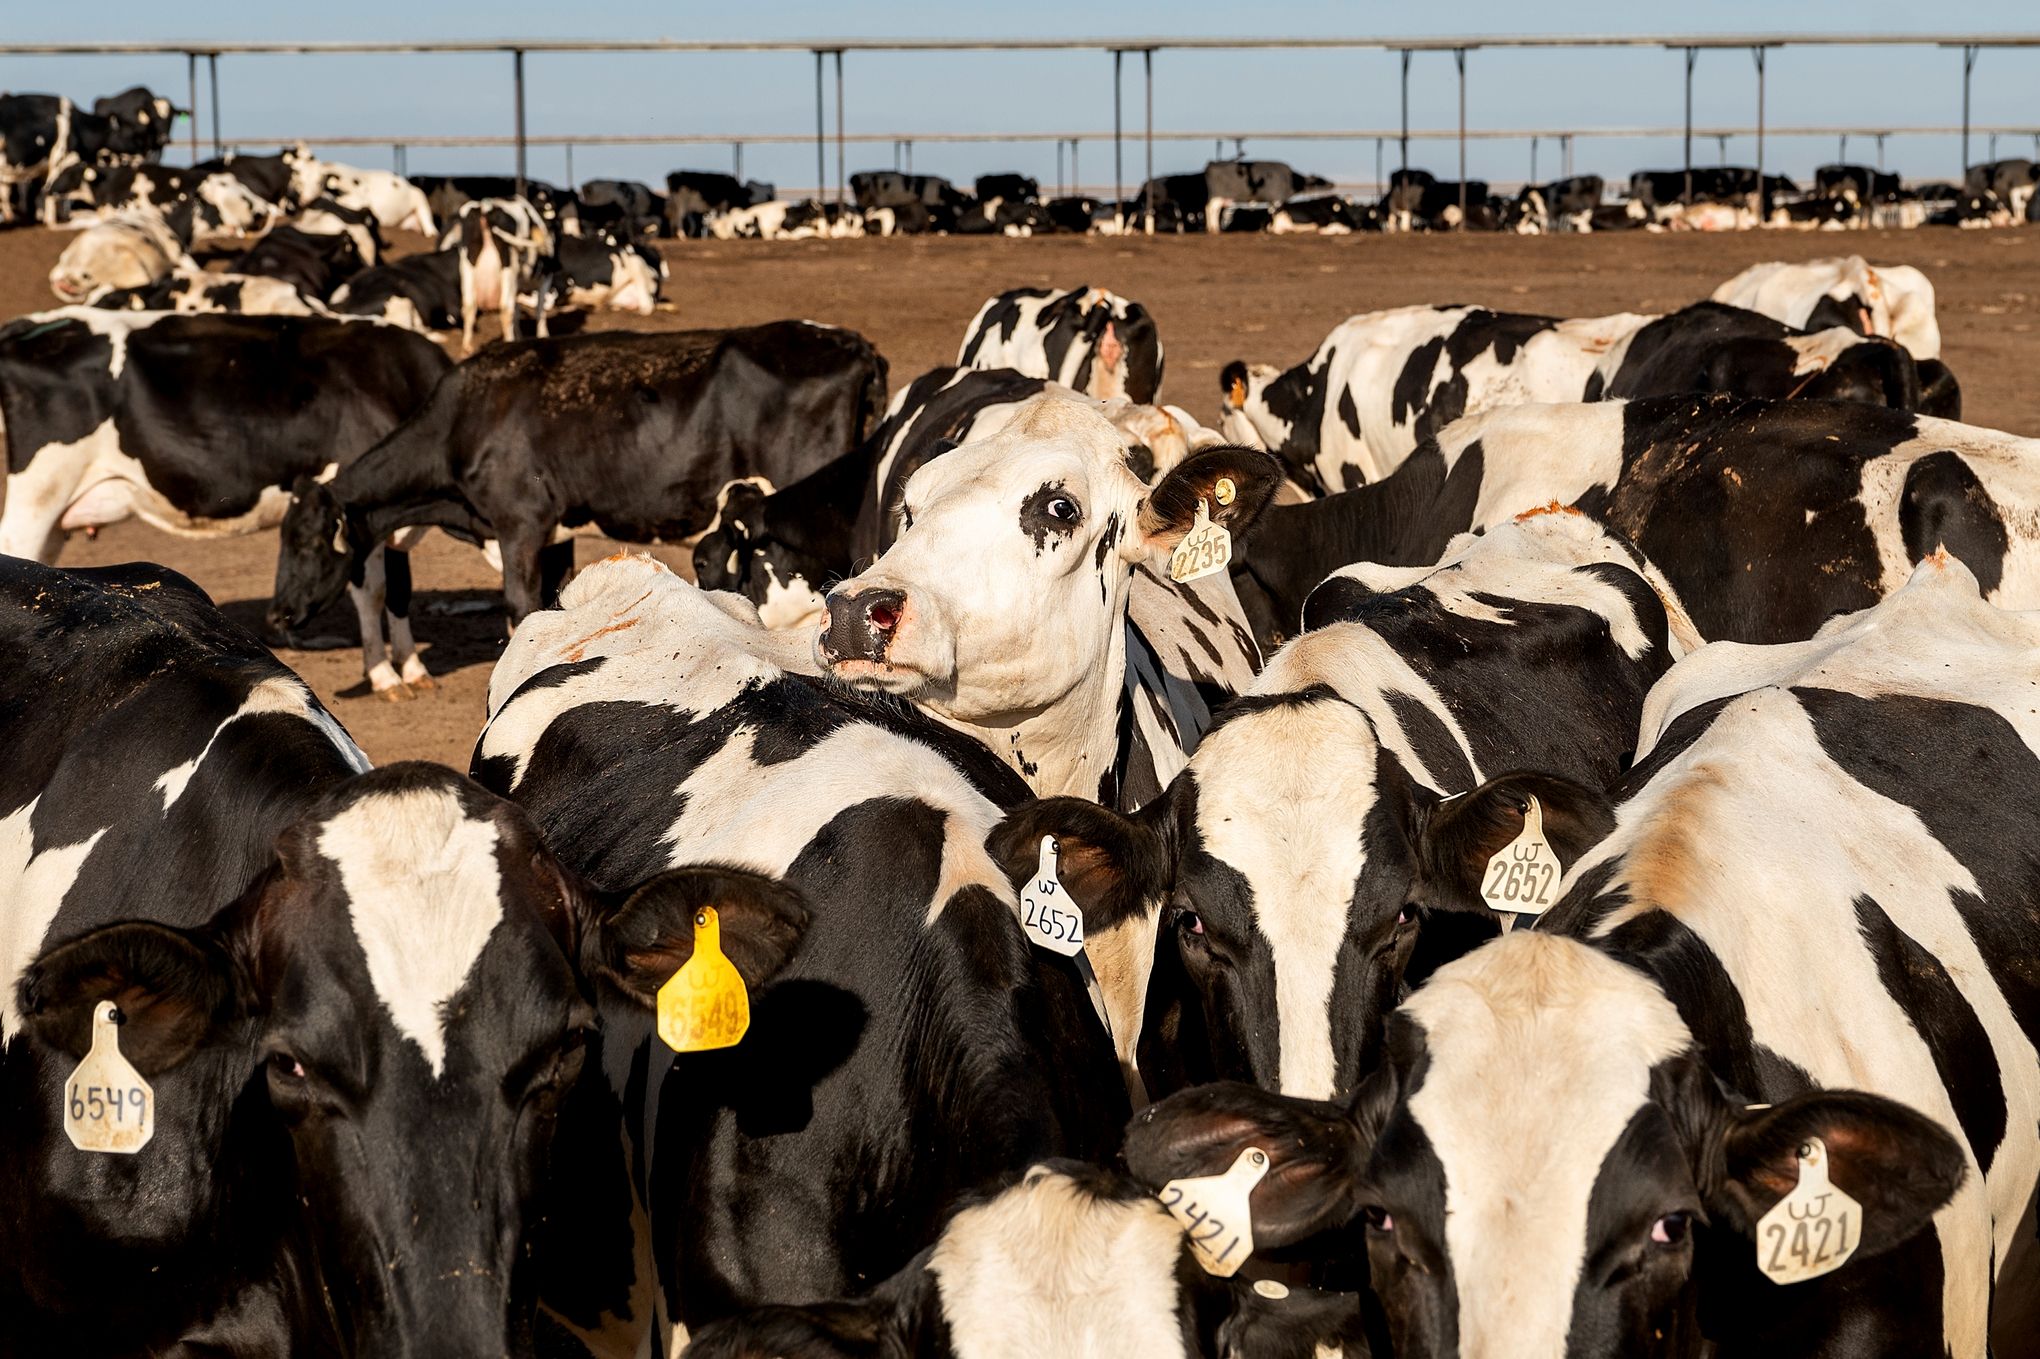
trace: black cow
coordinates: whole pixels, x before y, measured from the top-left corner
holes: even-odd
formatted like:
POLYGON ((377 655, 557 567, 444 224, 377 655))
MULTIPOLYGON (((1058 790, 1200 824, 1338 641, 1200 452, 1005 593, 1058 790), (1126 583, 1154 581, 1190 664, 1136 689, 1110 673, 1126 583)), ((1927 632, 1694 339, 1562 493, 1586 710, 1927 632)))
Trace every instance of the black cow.
POLYGON ((1397 230, 1435 230, 1467 225, 1474 210, 1485 204, 1490 194, 1486 181, 1441 181, 1429 172, 1418 169, 1399 169, 1391 173, 1389 187, 1381 203, 1385 224, 1397 230), (1462 216, 1462 198, 1468 216, 1462 216))
POLYGON ((1503 212, 1502 225, 1523 234, 1592 229, 1593 215, 1600 208, 1605 189, 1605 181, 1599 175, 1582 175, 1524 187, 1503 212))
POLYGON ((852 174, 849 185, 859 209, 894 208, 916 203, 953 218, 964 197, 949 180, 938 176, 911 175, 896 171, 871 171, 852 174))
POLYGON ((114 130, 105 148, 120 156, 137 156, 152 160, 158 157, 171 139, 175 119, 179 113, 169 99, 156 96, 145 86, 136 86, 115 95, 95 99, 92 114, 111 120, 114 130))
POLYGON ((1841 198, 1851 197, 1864 204, 1893 201, 1901 189, 1900 175, 1864 165, 1836 163, 1818 166, 1814 173, 1814 195, 1841 198))
POLYGON ((1993 196, 2016 219, 2023 219, 2028 202, 2034 197, 2036 179, 2040 179, 2040 166, 2030 159, 2014 158, 1972 165, 1966 169, 1964 187, 1971 196, 1993 196))
POLYGON ((1204 230, 1211 194, 1206 176, 1200 173, 1159 176, 1144 183, 1137 198, 1120 206, 1125 231, 1141 229, 1171 233, 1204 230))
MULTIPOLYGON (((1680 170, 1635 172, 1630 179, 1630 197, 1649 208, 1666 207, 1684 202, 1747 203, 1757 191, 1758 181, 1756 168, 1739 166, 1694 167, 1690 172, 1691 196, 1687 196, 1688 171, 1680 170)), ((1764 175, 1763 184, 1767 198, 1798 195, 1798 185, 1784 176, 1764 175)))
POLYGON ((637 239, 657 234, 666 221, 668 199, 641 182, 632 180, 603 179, 584 182, 579 189, 579 217, 584 231, 619 230, 626 238, 637 239))
POLYGON ((1287 163, 1270 160, 1231 159, 1210 161, 1203 171, 1208 199, 1222 199, 1239 203, 1255 203, 1272 206, 1282 204, 1299 195, 1332 187, 1331 182, 1321 177, 1296 172, 1287 163))
POLYGON ((1051 199, 1046 206, 1050 220, 1057 230, 1080 234, 1090 232, 1097 223, 1100 205, 1097 199, 1086 196, 1064 196, 1051 199))
POLYGON ((290 283, 303 296, 324 301, 330 298, 339 286, 375 263, 373 258, 363 258, 360 247, 361 236, 352 232, 314 233, 286 223, 271 230, 245 252, 227 263, 231 272, 258 277, 280 278, 290 283))
POLYGON ((625 542, 679 541, 709 525, 726 484, 749 475, 789 484, 856 443, 885 404, 886 364, 856 333, 801 321, 731 330, 584 335, 495 345, 447 374, 415 416, 327 486, 301 479, 285 525, 272 618, 296 627, 334 597, 357 560, 396 528, 434 523, 467 537, 500 539, 505 591, 514 624, 551 594, 540 563, 558 530, 590 524, 625 542))
POLYGON ((1910 412, 1921 409, 1922 391, 1917 363, 1903 346, 1882 336, 1863 336, 1839 327, 1803 333, 1754 311, 1708 300, 1645 323, 1633 334, 1618 366, 1588 379, 1586 400, 1716 392, 1769 399, 1796 398, 1867 403, 1910 412))
MULTIPOLYGON (((294 480, 332 475, 422 405, 449 363, 442 351, 422 336, 391 328, 311 318, 103 312, 83 308, 15 321, 0 331, 0 416, 8 435, 8 486, 0 523, 0 554, 52 560, 68 533, 136 516, 168 532, 204 537, 259 531, 282 520, 294 480)), ((360 616, 365 666, 374 689, 400 695, 404 683, 430 685, 409 636, 409 561, 400 551, 384 561, 380 552, 350 563, 349 583, 360 616), (382 650, 386 624, 396 652, 394 667, 382 650)))
POLYGON ((461 324, 462 294, 461 252, 456 248, 412 255, 359 272, 336 289, 329 302, 337 313, 377 317, 412 330, 452 329, 461 324))
POLYGON ((1309 233, 1338 234, 1381 229, 1381 215, 1375 205, 1362 205, 1338 194, 1316 194, 1286 201, 1271 216, 1266 228, 1273 234, 1309 233))
POLYGON ((982 202, 1000 200, 1022 203, 1039 202, 1040 194, 1038 180, 1012 172, 977 176, 974 185, 975 196, 982 202))

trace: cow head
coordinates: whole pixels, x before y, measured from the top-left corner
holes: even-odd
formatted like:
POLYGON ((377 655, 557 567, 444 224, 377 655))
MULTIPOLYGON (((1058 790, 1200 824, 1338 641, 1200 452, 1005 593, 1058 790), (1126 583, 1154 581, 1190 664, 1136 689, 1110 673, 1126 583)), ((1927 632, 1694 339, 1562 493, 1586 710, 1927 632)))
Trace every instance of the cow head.
POLYGON ((1194 525, 1199 504, 1237 535, 1253 522, 1281 480, 1272 459, 1251 450, 1217 447, 1189 457, 1149 488, 1128 468, 1123 437, 1091 402, 1045 393, 1028 401, 997 434, 935 458, 912 475, 902 498, 901 534, 874 565, 828 592, 828 623, 816 640, 818 661, 840 680, 913 698, 943 716, 975 722, 1048 708, 1103 672, 1120 632, 1134 565, 1171 550, 1194 525), (1231 482, 1229 504, 1217 498, 1221 481, 1231 482))
POLYGON ((800 544, 786 542, 769 530, 766 513, 767 491, 748 480, 726 486, 717 526, 698 540, 693 550, 694 576, 701 589, 743 593, 757 607, 760 621, 768 628, 780 629, 814 624, 826 616, 826 603, 819 587, 842 569, 832 559, 808 552, 800 544))
MULTIPOLYGON (((96 1003, 112 1000, 123 1017, 122 1050, 156 1089, 157 1136, 122 1169, 141 1176, 200 1181, 239 1146, 279 1146, 282 1176, 241 1190, 294 1205, 331 1304, 340 1352, 367 1355, 496 1356, 529 1348, 521 1299, 522 1244, 536 1217, 551 1139, 596 1027, 595 987, 617 987, 645 1007, 692 950, 697 912, 715 905, 729 957, 753 984, 778 970, 805 924, 805 909, 788 889, 748 874, 705 869, 665 872, 616 899, 599 898, 563 873, 522 810, 439 765, 397 764, 343 782, 279 838, 273 868, 208 925, 186 931, 140 920, 108 925, 50 949, 24 973, 19 999, 33 1041, 82 1055, 96 1003)), ((55 1147, 46 1176, 71 1174, 80 1152, 55 1147)))
MULTIPOLYGON (((1290 390, 1299 384, 1289 373, 1272 365, 1233 360, 1220 372, 1221 410, 1219 431, 1231 442, 1259 448, 1281 455, 1297 436, 1299 424, 1307 417, 1298 400, 1309 392, 1290 390)), ((1305 472, 1314 482, 1315 472, 1305 472)))
POLYGON ((1321 1104, 1223 1083, 1190 1090, 1143 1111, 1129 1130, 1125 1155, 1136 1177, 1148 1183, 1223 1172, 1245 1146, 1267 1149, 1272 1166, 1251 1195, 1256 1247, 1290 1244, 1327 1229, 1363 1223, 1372 1285, 1384 1306, 1397 1355, 1499 1359, 1612 1359, 1615 1355, 1694 1356, 1709 1352, 1701 1310, 1760 1336, 1794 1307, 1833 1308, 1852 1277, 1877 1270, 1876 1256, 1912 1238, 1963 1182, 1966 1162, 1954 1138, 1930 1119, 1888 1099, 1849 1090, 1819 1090, 1770 1107, 1747 1107, 1707 1069, 1679 1012, 1649 976, 1572 938, 1521 930, 1443 968, 1392 1020, 1385 1063, 1348 1104, 1321 1104), (1798 1181, 1797 1150, 1812 1136, 1825 1143, 1832 1182, 1863 1205, 1861 1247, 1831 1280, 1780 1287, 1754 1274, 1756 1224, 1798 1181))
POLYGON ((315 614, 338 597, 358 572, 358 564, 365 551, 359 532, 329 486, 302 475, 293 486, 291 502, 279 530, 280 542, 276 581, 267 621, 274 632, 285 634, 305 625, 315 614))

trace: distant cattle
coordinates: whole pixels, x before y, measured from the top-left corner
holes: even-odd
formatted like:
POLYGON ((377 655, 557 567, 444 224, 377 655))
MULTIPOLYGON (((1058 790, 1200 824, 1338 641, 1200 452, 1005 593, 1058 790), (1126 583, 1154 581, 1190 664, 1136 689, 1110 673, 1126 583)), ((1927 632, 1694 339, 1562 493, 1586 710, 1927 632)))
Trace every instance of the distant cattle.
POLYGON ((1602 176, 1582 175, 1524 187, 1503 215, 1501 226, 1525 234, 1592 230, 1594 213, 1601 205, 1605 187, 1602 176))
POLYGON ((392 172, 361 169, 340 163, 323 161, 301 154, 293 162, 293 189, 304 203, 327 197, 345 207, 369 212, 380 226, 392 229, 406 229, 432 236, 439 227, 425 191, 416 184, 392 172))
POLYGON ((866 234, 866 219, 862 213, 812 200, 793 202, 775 200, 713 213, 702 221, 702 232, 717 239, 795 240, 854 237, 866 234))
POLYGON ((1819 196, 1849 198, 1866 205, 1895 198, 1901 190, 1901 176, 1868 166, 1849 164, 1829 164, 1817 167, 1814 174, 1814 193, 1819 196))
POLYGON ((1377 208, 1357 204, 1338 194, 1316 194, 1288 200, 1272 213, 1266 228, 1272 234, 1316 233, 1329 235, 1346 234, 1356 231, 1380 229, 1381 219, 1377 208))
MULTIPOLYGON (((1676 205, 1701 203, 1753 205, 1758 188, 1758 171, 1750 166, 1695 166, 1690 170, 1638 171, 1629 178, 1631 198, 1651 209, 1661 212, 1676 205)), ((1762 181, 1766 198, 1797 195, 1797 185, 1783 176, 1765 175, 1762 181)))
POLYGON ((1482 206, 1488 198, 1488 184, 1484 181, 1441 181, 1427 171, 1399 169, 1391 173, 1389 187, 1381 204, 1385 228, 1402 231, 1445 229, 1468 225, 1467 215, 1482 206))
POLYGON ((413 417, 326 485, 301 477, 284 528, 272 617, 279 626, 299 626, 333 597, 371 547, 402 527, 434 523, 475 541, 500 540, 505 598, 514 624, 555 593, 573 552, 560 533, 589 525, 625 542, 681 541, 706 529, 716 512, 718 491, 747 475, 790 483, 858 442, 884 405, 885 361, 856 333, 799 321, 732 330, 591 334, 495 345, 448 373, 413 417))
POLYGON ((1971 195, 1988 195, 1996 199, 2013 220, 2024 220, 2029 202, 2035 194, 2036 179, 2040 179, 2040 169, 2031 159, 2015 158, 1969 166, 1965 174, 1964 187, 1971 195))
POLYGON ((1210 198, 1279 206, 1302 194, 1331 188, 1331 182, 1321 177, 1297 172, 1282 161, 1234 159, 1211 161, 1203 172, 1210 198))
POLYGON ((962 196, 949 180, 936 176, 907 174, 896 171, 873 171, 854 174, 850 177, 850 190, 859 209, 896 207, 912 203, 951 214, 961 205, 962 196))
POLYGON ((579 187, 580 216, 584 230, 594 232, 608 227, 629 240, 655 236, 665 225, 667 198, 640 181, 608 179, 586 181, 579 187))
POLYGON ((709 214, 771 201, 776 195, 771 185, 741 181, 732 176, 702 171, 674 171, 667 176, 666 218, 669 236, 698 235, 698 223, 709 214))
POLYGON ((1154 320, 1144 306, 1105 290, 1081 286, 1073 289, 1021 288, 985 301, 969 324, 957 361, 961 366, 1012 369, 1031 376, 1049 379, 1102 400, 1123 397, 1146 405, 1153 402, 1162 379, 1164 354, 1154 320))
POLYGON ((539 261, 536 310, 541 317, 557 305, 594 310, 613 310, 648 315, 654 312, 667 271, 662 257, 648 245, 632 243, 628 238, 601 233, 559 240, 552 254, 539 261))
POLYGON ((1012 172, 977 176, 974 185, 975 197, 982 202, 996 200, 1018 202, 1037 202, 1041 196, 1038 180, 1012 172))

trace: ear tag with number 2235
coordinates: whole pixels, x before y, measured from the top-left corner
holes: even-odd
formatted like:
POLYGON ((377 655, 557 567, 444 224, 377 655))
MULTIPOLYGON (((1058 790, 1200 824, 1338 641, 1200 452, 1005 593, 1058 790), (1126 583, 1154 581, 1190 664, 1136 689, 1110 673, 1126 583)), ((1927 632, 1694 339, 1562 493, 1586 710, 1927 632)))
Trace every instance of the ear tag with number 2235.
POLYGON ((1269 1158, 1263 1148, 1246 1147, 1224 1174, 1171 1180, 1157 1194, 1167 1211, 1183 1225, 1193 1254, 1207 1274, 1230 1278, 1253 1252, 1250 1194, 1269 1170, 1269 1158))
MULTIPOLYGON (((1200 497, 1193 526, 1170 555, 1169 572, 1171 579, 1179 583, 1193 581, 1223 570, 1229 564, 1231 552, 1231 536, 1226 527, 1211 520, 1207 501, 1200 497)), ((1231 494, 1221 497, 1221 503, 1231 500, 1231 494)), ((1221 481, 1221 490, 1230 485, 1229 481, 1221 481)))
POLYGON ((732 1046, 742 1039, 749 1025, 748 997, 743 978, 721 950, 718 914, 714 907, 702 907, 695 914, 693 954, 658 991, 656 1005, 658 1033, 675 1052, 712 1050, 732 1046))
POLYGON ((1563 870, 1544 834, 1541 804, 1535 796, 1530 796, 1522 830, 1512 841, 1489 859, 1483 873, 1481 899, 1497 911, 1539 914, 1554 904, 1563 870))
POLYGON ((1798 1149, 1798 1181, 1794 1188, 1759 1220, 1756 1236, 1758 1267, 1773 1282, 1790 1285, 1828 1274, 1846 1263, 1861 1243, 1862 1211, 1859 1203, 1830 1182, 1825 1144, 1819 1137, 1809 1137, 1798 1149))
POLYGON ((65 1084, 63 1126, 73 1144, 83 1151, 124 1154, 137 1153, 152 1137, 154 1109, 153 1089, 120 1051, 114 1004, 103 1000, 95 1003, 91 1047, 65 1084))

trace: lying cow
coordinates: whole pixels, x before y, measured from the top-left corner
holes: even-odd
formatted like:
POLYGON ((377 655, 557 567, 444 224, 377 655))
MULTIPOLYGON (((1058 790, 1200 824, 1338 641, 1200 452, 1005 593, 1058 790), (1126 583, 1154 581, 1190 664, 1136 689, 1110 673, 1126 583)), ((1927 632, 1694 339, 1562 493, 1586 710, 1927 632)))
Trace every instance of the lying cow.
POLYGON ((64 303, 83 303, 104 290, 146 287, 162 281, 184 266, 195 269, 186 252, 189 242, 190 209, 187 205, 180 218, 181 224, 153 213, 138 213, 97 223, 81 231, 62 253, 48 276, 53 293, 64 303))
POLYGON ((663 258, 651 247, 603 232, 558 240, 554 252, 538 264, 534 306, 543 334, 546 315, 561 305, 592 310, 613 310, 651 316, 656 307, 663 282, 669 272, 663 258))
POLYGON ((1611 829, 1565 876, 1562 899, 1537 922, 1443 969, 1394 1017, 1380 1068, 1349 1105, 1318 1104, 1225 1085, 1188 1092, 1145 1113, 1129 1138, 1128 1161, 1145 1183, 1223 1171, 1246 1145, 1267 1150, 1269 1197, 1255 1195, 1256 1246, 1356 1224, 1398 1353, 1625 1355, 2027 1353, 2039 1250, 2030 1229, 2040 1152, 2032 980, 2020 961, 2040 947, 2028 886, 2040 873, 2035 802, 2003 791, 2040 783, 2031 692, 2040 685, 2040 627, 1986 604, 1961 564, 1935 556, 1876 608, 1832 623, 1811 643, 1765 648, 1708 648, 1678 664, 1650 695, 1636 769, 1612 798, 1507 774, 1467 796, 1432 832, 1432 858, 1470 900, 1488 860, 1522 828, 1528 798, 1611 829))
POLYGON ((429 236, 437 233, 435 218, 425 192, 401 176, 389 171, 366 170, 301 154, 292 161, 293 190, 304 203, 327 197, 345 207, 368 212, 383 228, 412 230, 429 236))
POLYGON ((1930 373, 1924 361, 1939 359, 1941 343, 1932 284, 1918 268, 1902 265, 1870 266, 1862 255, 1791 263, 1775 261, 1750 266, 1715 290, 1712 300, 1758 312, 1801 330, 1817 330, 1836 326, 1896 340, 1922 362, 1922 386, 1931 388, 1941 369, 1930 373))
POLYGON ((229 268, 236 273, 279 279, 289 283, 300 295, 322 301, 330 298, 340 285, 374 263, 374 255, 362 256, 358 236, 345 232, 330 234, 309 232, 291 224, 273 229, 241 256, 229 261, 229 268))
MULTIPOLYGON (((1232 440, 1264 446, 1281 457, 1293 477, 1308 488, 1334 492, 1387 476, 1419 443, 1462 416, 1509 404, 1719 392, 1748 396, 1862 401, 1916 410, 1923 400, 1917 366, 1896 344, 1838 328, 1807 334, 1753 312, 1705 301, 1666 316, 1628 314, 1565 320, 1467 307, 1409 307, 1357 316, 1336 327, 1308 361, 1285 371, 1235 360, 1221 371, 1222 431, 1232 440)), ((1936 395, 1951 400, 1952 378, 1936 395)))
MULTIPOLYGON (((6 429, 9 458, 4 509, 0 509, 0 555, 53 561, 68 534, 137 517, 170 534, 213 537, 261 531, 283 520, 295 480, 331 476, 423 404, 449 362, 431 341, 393 328, 287 317, 197 316, 75 308, 19 319, 0 331, 0 424, 6 429)), ((374 690, 401 696, 405 685, 431 686, 430 676, 416 653, 407 617, 408 557, 377 548, 354 559, 339 585, 350 589, 360 619, 365 671, 374 690)))
POLYGON ((1619 404, 1503 408, 1452 424, 1385 481, 1306 505, 1270 507, 1256 536, 1235 558, 1236 586, 1258 621, 1273 619, 1279 632, 1293 632, 1310 591, 1336 568, 1358 560, 1413 565, 1433 559, 1453 535, 1499 523, 1529 505, 1573 502, 1603 518, 1661 568, 1706 638, 1769 643, 1805 639, 1833 614, 1868 607, 1904 582, 1914 565, 1942 546, 1968 565, 2000 608, 2040 609, 2040 443, 1993 431, 1860 404, 1665 398, 1619 404))
MULTIPOLYGON (((635 1197, 650 1234, 660 1320, 692 1328, 737 1308, 848 1293, 905 1265, 937 1232, 961 1193, 1008 1177, 1044 1155, 1106 1156, 1128 1111, 1109 1048, 1072 961, 1026 943, 1009 879, 984 849, 985 836, 1026 788, 974 742, 905 707, 875 702, 812 676, 805 645, 763 629, 736 598, 701 593, 646 557, 616 557, 588 568, 563 591, 560 609, 529 616, 490 676, 490 721, 476 749, 475 777, 521 804, 576 874, 600 888, 691 864, 733 864, 783 877, 812 907, 796 959, 770 988, 750 992, 750 1032, 732 1052, 672 1055, 640 1005, 602 1006, 606 1066, 624 1107, 635 1197), (770 1201, 771 1212, 727 1212, 727 1205, 770 1201)), ((628 1240, 628 1205, 619 1205, 616 1227, 628 1240)))
POLYGON ((374 317, 411 330, 449 330, 461 324, 463 285, 462 257, 458 248, 414 254, 360 272, 340 285, 331 295, 330 308, 340 314, 374 317))
POLYGON ((1023 287, 1000 295, 982 304, 969 326, 956 363, 961 367, 1008 368, 1034 377, 1045 378, 1101 400, 1123 397, 1144 404, 1153 404, 1162 379, 1164 354, 1155 323, 1145 307, 1102 289, 1080 287, 1062 290, 1023 287))
POLYGON ((450 372, 415 415, 327 485, 301 477, 285 524, 271 620, 295 628, 332 600, 371 547, 401 527, 434 523, 474 540, 499 539, 505 594, 513 626, 555 593, 573 552, 559 534, 592 524, 610 537, 635 542, 681 541, 709 526, 723 486, 745 476, 789 483, 858 441, 885 401, 885 361, 856 333, 806 322, 778 322, 742 329, 651 334, 605 333, 496 345, 450 372))
POLYGON ((319 299, 306 297, 290 281, 280 278, 200 270, 180 272, 147 287, 98 292, 88 304, 96 308, 133 311, 163 311, 181 314, 223 314, 294 316, 332 315, 319 299))

